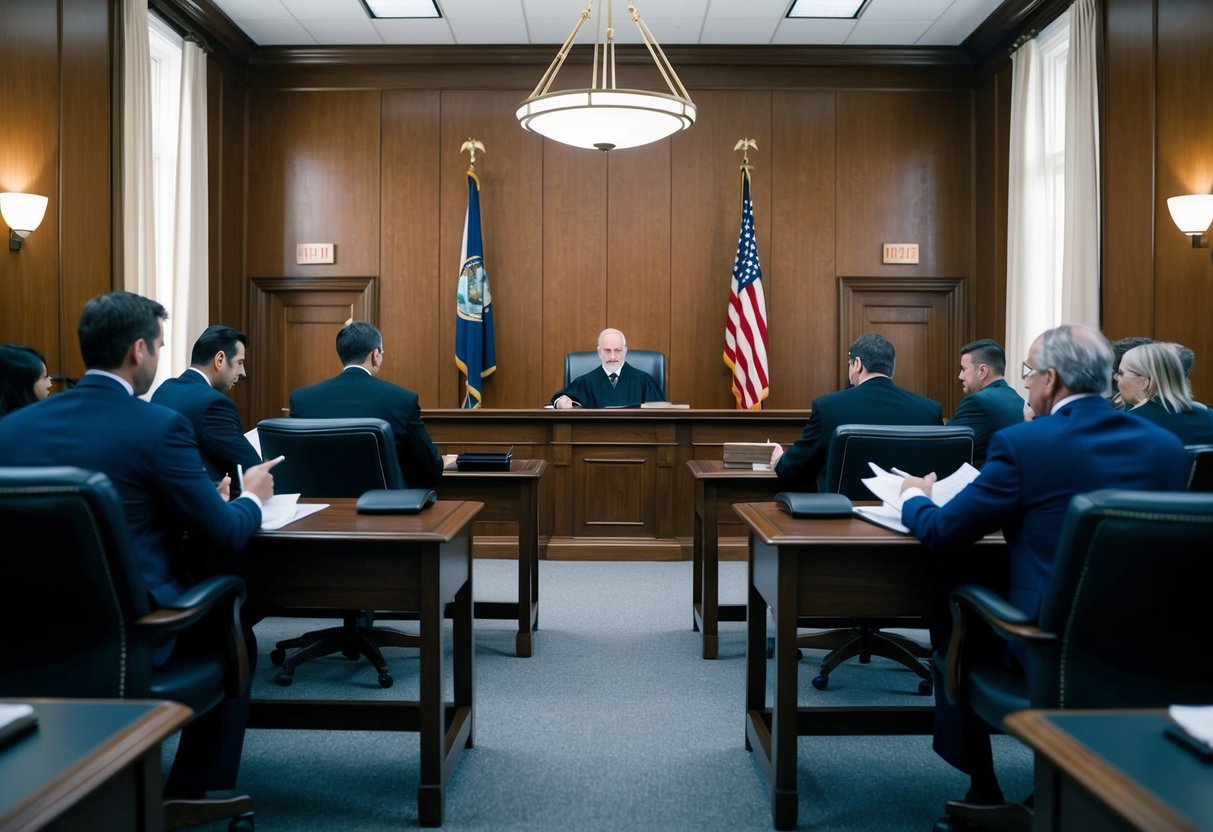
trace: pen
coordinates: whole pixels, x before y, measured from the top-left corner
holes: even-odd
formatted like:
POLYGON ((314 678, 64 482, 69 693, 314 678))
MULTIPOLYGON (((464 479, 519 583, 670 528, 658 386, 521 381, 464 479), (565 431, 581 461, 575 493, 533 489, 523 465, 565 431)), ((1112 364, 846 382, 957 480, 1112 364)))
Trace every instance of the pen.
POLYGON ((237 488, 243 493, 243 472, 241 464, 237 464, 236 468, 237 480, 237 488))

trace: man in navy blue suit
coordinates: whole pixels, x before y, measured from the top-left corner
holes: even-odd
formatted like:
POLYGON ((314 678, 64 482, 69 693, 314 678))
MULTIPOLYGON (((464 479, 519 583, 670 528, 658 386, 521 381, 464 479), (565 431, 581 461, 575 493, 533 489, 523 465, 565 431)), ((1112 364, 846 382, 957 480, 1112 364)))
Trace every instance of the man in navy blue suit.
MULTIPOLYGON (((176 599, 190 584, 194 565, 185 561, 182 548, 183 532, 217 550, 234 551, 243 548, 261 524, 261 503, 273 494, 272 468, 278 461, 256 465, 245 472, 242 498, 226 502, 206 472, 189 422, 178 412, 139 399, 150 387, 156 373, 167 313, 162 305, 133 293, 116 292, 91 299, 81 314, 77 333, 87 372, 74 388, 0 419, 0 466, 68 465, 105 473, 120 494, 146 589, 159 604, 176 599)), ((185 727, 166 787, 166 796, 199 797, 207 790, 227 790, 235 786, 248 710, 248 699, 229 699, 185 727)))
POLYGON ((235 473, 238 465, 247 470, 263 461, 245 436, 236 406, 226 395, 245 374, 245 358, 248 339, 244 333, 223 325, 212 325, 202 333, 193 345, 190 367, 178 377, 164 381, 153 394, 150 402, 181 412, 192 424, 204 465, 211 479, 216 482, 235 473))
MULTIPOLYGON (((1105 400, 1113 359, 1112 347, 1097 330, 1077 325, 1064 325, 1044 332, 1032 344, 1022 372, 1035 420, 999 430, 992 438, 986 463, 975 480, 941 508, 928 498, 936 476, 908 477, 903 484, 902 522, 933 551, 970 543, 1001 528, 1010 552, 1010 602, 1027 615, 1035 615, 1050 578, 1063 520, 1073 495, 1109 487, 1145 490, 1184 490, 1189 463, 1182 443, 1168 431, 1116 410, 1105 400)), ((966 802, 982 804, 1002 803, 1002 794, 994 774, 987 726, 973 714, 947 703, 942 679, 936 678, 935 751, 972 779, 966 802)), ((1010 653, 1005 660, 1018 661, 1010 653)))
POLYGON ((801 491, 827 491, 826 468, 829 446, 836 428, 845 424, 938 426, 942 424, 942 406, 929 398, 896 386, 892 379, 895 367, 895 350, 892 343, 877 333, 868 333, 857 338, 847 354, 847 373, 851 387, 815 399, 812 403, 810 417, 800 438, 785 452, 780 444, 774 445, 771 461, 782 489, 801 491))
POLYGON ((1005 427, 1022 422, 1024 418, 1024 401, 1016 391, 1008 385, 1004 377, 1006 362, 1003 348, 992 339, 982 339, 964 345, 961 349, 959 380, 966 395, 949 422, 949 426, 969 426, 974 432, 973 464, 979 468, 985 463, 990 438, 995 432, 1005 427))
POLYGON ((440 481, 444 467, 454 467, 455 455, 441 456, 433 443, 423 422, 417 393, 377 378, 384 360, 383 339, 378 329, 367 321, 353 321, 342 328, 336 336, 336 350, 344 368, 341 374, 331 379, 294 390, 290 395, 291 416, 301 418, 347 418, 370 417, 384 419, 393 428, 399 462, 405 479, 409 487, 434 487, 440 481))

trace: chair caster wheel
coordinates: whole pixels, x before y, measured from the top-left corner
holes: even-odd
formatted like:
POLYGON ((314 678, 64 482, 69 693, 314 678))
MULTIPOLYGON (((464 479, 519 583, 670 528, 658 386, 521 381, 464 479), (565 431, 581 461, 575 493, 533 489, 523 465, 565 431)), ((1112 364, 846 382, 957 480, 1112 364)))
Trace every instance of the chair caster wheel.
POLYGON ((293 671, 285 669, 276 674, 273 680, 275 684, 285 687, 291 686, 293 682, 293 671))
POLYGON ((822 674, 813 678, 812 683, 813 687, 819 690, 824 690, 827 688, 829 681, 829 676, 822 674))
POLYGON ((378 675, 378 681, 381 687, 385 689, 391 688, 394 682, 393 677, 388 672, 383 672, 378 675))
POLYGON ((275 666, 281 667, 285 661, 286 655, 285 650, 276 648, 271 651, 269 655, 271 663, 275 666))
POLYGON ((254 821, 252 815, 247 815, 234 818, 228 823, 228 832, 254 832, 254 821))
POLYGON ((933 692, 933 681, 928 679, 921 679, 918 683, 918 694, 925 696, 930 696, 933 692))

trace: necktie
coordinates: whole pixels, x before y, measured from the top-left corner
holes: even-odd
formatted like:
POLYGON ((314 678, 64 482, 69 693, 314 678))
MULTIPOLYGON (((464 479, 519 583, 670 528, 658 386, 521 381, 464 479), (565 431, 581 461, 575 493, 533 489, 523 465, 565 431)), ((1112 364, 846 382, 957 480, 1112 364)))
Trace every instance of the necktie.
POLYGON ((616 385, 618 380, 618 373, 609 373, 609 379, 613 389, 616 385))

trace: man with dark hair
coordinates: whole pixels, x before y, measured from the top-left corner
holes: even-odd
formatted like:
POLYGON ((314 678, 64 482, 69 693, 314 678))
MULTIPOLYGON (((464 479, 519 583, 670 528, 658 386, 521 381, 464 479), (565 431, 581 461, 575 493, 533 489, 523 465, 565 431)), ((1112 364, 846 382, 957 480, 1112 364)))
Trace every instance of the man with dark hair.
POLYGON ((859 337, 852 345, 847 357, 848 379, 852 387, 813 400, 810 417, 802 435, 786 452, 779 444, 774 445, 771 461, 782 489, 804 491, 826 491, 825 467, 829 445, 836 427, 846 424, 913 425, 942 425, 942 406, 929 398, 897 387, 892 380, 895 364, 895 350, 891 342, 879 334, 869 333, 859 337))
POLYGON ((1005 380, 1005 354, 1001 346, 991 339, 981 339, 964 345, 961 349, 959 378, 965 396, 948 425, 953 426, 969 426, 974 432, 973 464, 979 468, 984 464, 989 441, 993 433, 1003 428, 1023 421, 1024 400, 1005 380))
POLYGON ((234 476, 238 465, 246 469, 262 462, 260 456, 246 438, 236 406, 225 394, 245 375, 245 355, 248 339, 244 333, 224 325, 211 325, 201 334, 193 346, 190 367, 178 377, 166 380, 153 394, 150 402, 168 407, 183 414, 192 424, 208 476, 217 482, 228 476, 234 476))
MULTIPOLYGON (((941 508, 929 499, 936 476, 908 476, 903 483, 902 523, 939 557, 999 529, 1005 534, 1010 557, 1009 603, 1028 616, 1035 616, 1050 577, 1064 518, 1073 495, 1102 488, 1181 491, 1186 487, 1189 462, 1183 446, 1172 433, 1137 417, 1116 411, 1103 398, 1112 366, 1113 348, 1097 330, 1077 325, 1064 325, 1043 333, 1032 343, 1022 374, 1036 419, 998 431, 991 439, 987 461, 977 478, 941 508)), ((988 727, 972 713, 947 703, 942 678, 936 678, 934 748, 939 755, 972 778, 966 803, 999 804, 1003 798, 993 770, 988 727)), ((942 650, 947 633, 932 632, 933 643, 942 650)), ((1019 655, 1007 653, 1006 662, 1020 661, 1019 655)))
POLYGON ((342 328, 336 336, 336 351, 345 368, 337 377, 295 390, 290 395, 291 416, 302 418, 344 418, 371 417, 383 419, 391 425, 404 478, 410 487, 433 487, 440 480, 444 466, 454 466, 454 455, 440 456, 422 420, 417 393, 375 377, 380 371, 384 360, 383 341, 378 329, 367 321, 352 321, 342 328))
MULTIPOLYGON (((137 398, 148 391, 156 374, 167 312, 159 303, 131 293, 115 292, 89 300, 81 315, 78 330, 81 351, 88 370, 75 387, 0 420, 0 466, 74 466, 106 474, 120 495, 145 587, 158 603, 169 603, 187 590, 197 565, 186 561, 182 534, 188 531, 192 541, 230 552, 243 548, 261 524, 261 503, 273 494, 272 462, 253 466, 244 473, 244 494, 227 503, 205 471, 190 423, 180 413, 137 398)), ((228 699, 185 727, 166 788, 166 796, 200 798, 207 790, 227 790, 235 786, 248 711, 248 696, 241 699, 228 699)), ((160 663, 168 659, 168 648, 156 657, 160 663)))

